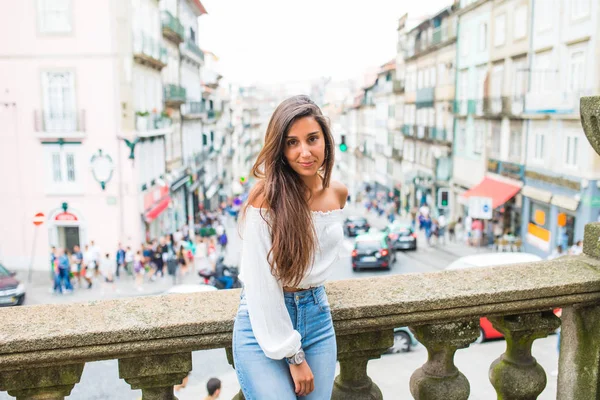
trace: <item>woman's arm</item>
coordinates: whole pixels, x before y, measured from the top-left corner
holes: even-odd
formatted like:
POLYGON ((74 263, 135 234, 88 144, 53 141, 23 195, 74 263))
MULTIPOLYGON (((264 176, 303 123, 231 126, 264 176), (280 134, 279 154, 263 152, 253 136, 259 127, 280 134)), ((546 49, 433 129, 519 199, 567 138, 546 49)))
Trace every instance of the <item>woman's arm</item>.
POLYGON ((294 329, 285 304, 282 283, 272 275, 267 258, 271 245, 270 231, 267 224, 260 215, 261 211, 256 208, 248 208, 243 233, 243 241, 241 261, 241 268, 250 320, 253 332, 260 346, 267 357, 278 360, 296 354, 301 347, 301 334, 294 329))

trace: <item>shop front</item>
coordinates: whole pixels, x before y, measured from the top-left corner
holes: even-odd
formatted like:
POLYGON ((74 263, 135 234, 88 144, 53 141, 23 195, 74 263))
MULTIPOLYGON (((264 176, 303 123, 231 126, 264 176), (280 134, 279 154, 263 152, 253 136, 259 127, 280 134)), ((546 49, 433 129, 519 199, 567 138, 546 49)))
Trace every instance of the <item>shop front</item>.
POLYGON ((88 243, 85 232, 85 223, 80 212, 76 210, 67 208, 66 203, 62 206, 64 207, 55 209, 49 216, 48 221, 49 244, 58 248, 67 249, 72 252, 75 245, 82 247, 82 246, 88 243))
POLYGON ((534 171, 526 171, 526 184, 524 188, 523 215, 527 220, 522 229, 526 239, 524 245, 525 251, 534 253, 546 258, 559 246, 565 251, 578 241, 583 239, 584 228, 587 223, 597 221, 600 209, 600 202, 595 203, 591 200, 598 196, 599 190, 597 181, 579 180, 575 178, 552 176, 534 171))
POLYGON ((172 225, 176 231, 178 230, 188 223, 188 190, 187 185, 189 181, 189 176, 186 174, 182 174, 171 184, 170 189, 171 203, 170 212, 172 220, 172 225))
POLYGON ((171 220, 169 215, 166 211, 170 205, 171 199, 169 193, 169 187, 165 185, 159 185, 151 188, 143 194, 143 206, 144 210, 142 216, 144 223, 144 231, 142 236, 148 241, 159 238, 161 236, 172 232, 171 225, 171 220))

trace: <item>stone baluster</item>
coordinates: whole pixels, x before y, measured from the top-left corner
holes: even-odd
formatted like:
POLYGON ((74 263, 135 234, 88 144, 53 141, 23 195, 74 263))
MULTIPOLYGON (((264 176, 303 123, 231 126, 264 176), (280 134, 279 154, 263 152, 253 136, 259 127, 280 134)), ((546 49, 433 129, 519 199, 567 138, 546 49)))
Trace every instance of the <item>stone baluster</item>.
MULTIPOLYGON (((600 400, 600 304, 593 305, 578 305, 562 308, 561 347, 559 361, 559 371, 557 400, 590 399, 600 400)), ((600 223, 590 223, 585 226, 583 249, 586 256, 595 258, 596 270, 600 271, 599 259, 600 261, 600 223)), ((596 138, 595 149, 600 151, 600 97, 594 97, 587 109, 588 113, 595 110, 593 114, 596 118, 588 123, 594 122, 595 133, 588 135, 588 139, 596 138)), ((584 102, 582 98, 582 111, 584 102)))
POLYGON ((544 389, 546 385, 546 375, 543 369, 532 355, 531 350, 534 340, 546 337, 560 326, 560 320, 551 311, 535 313, 493 317, 489 318, 495 328, 505 336, 506 342, 506 351, 490 365, 489 378, 497 393, 499 398, 507 400, 535 400, 544 389))
POLYGON ((331 400, 361 400, 365 399, 374 400, 379 400, 383 399, 382 393, 377 385, 371 380, 367 374, 367 365, 369 360, 378 358, 388 349, 393 345, 393 329, 383 331, 365 332, 356 334, 337 336, 338 360, 340 364, 340 373, 335 379, 331 400))
POLYGON ((413 373, 410 380, 410 387, 411 393, 416 400, 467 400, 470 393, 470 383, 454 364, 454 353, 459 349, 467 347, 479 337, 479 323, 475 320, 417 326, 410 328, 420 342, 428 349, 428 361, 413 373))
MULTIPOLYGON (((227 359, 230 365, 235 369, 235 366, 233 356, 232 348, 226 348, 226 353, 227 359)), ((242 391, 240 388, 240 391, 234 396, 232 400, 245 400, 245 396, 244 396, 242 391)))
POLYGON ((9 395, 16 397, 19 400, 62 400, 69 395, 74 387, 80 380, 82 372, 84 367, 84 363, 76 364, 50 366, 31 368, 20 370, 0 372, 0 391, 7 391, 9 395))
POLYGON ((174 395, 173 386, 180 384, 192 369, 192 358, 191 353, 179 353, 175 354, 168 354, 119 359, 119 376, 126 381, 130 385, 132 389, 142 389, 142 400, 173 400, 177 398, 174 395))

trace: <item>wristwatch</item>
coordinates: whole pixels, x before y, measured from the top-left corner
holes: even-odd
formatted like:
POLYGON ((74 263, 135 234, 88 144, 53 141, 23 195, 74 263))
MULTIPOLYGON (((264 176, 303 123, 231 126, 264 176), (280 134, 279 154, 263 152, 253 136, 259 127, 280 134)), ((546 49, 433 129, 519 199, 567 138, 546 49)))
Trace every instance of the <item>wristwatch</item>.
POLYGON ((287 359, 288 364, 293 365, 298 365, 305 361, 305 354, 302 348, 297 353, 290 357, 285 358, 287 359))

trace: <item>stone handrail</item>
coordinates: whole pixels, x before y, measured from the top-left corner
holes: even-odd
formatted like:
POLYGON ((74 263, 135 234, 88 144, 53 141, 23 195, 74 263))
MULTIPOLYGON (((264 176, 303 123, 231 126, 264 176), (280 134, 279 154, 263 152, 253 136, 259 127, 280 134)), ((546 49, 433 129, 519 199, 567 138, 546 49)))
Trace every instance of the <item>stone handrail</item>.
MULTIPOLYGON (((430 360, 411 378, 411 390, 416 399, 468 398, 469 384, 453 365, 453 352, 474 341, 479 333, 479 317, 488 316, 507 338, 507 351, 496 363, 502 363, 511 353, 530 355, 517 363, 538 372, 540 368, 530 354, 532 339, 545 336, 558 327, 558 320, 550 310, 563 307, 563 338, 559 372, 569 379, 559 379, 559 399, 600 399, 598 358, 600 351, 600 333, 600 259, 594 257, 596 249, 588 246, 585 255, 529 264, 337 281, 327 285, 338 342, 338 357, 342 369, 337 379, 333 399, 382 398, 379 390, 366 374, 367 360, 379 357, 393 342, 393 327, 409 326, 430 352, 430 360), (511 336, 525 335, 528 340, 510 340, 511 336)), ((172 385, 179 383, 191 368, 191 350, 231 347, 233 322, 239 298, 239 290, 153 297, 143 297, 62 305, 36 305, 0 310, 0 390, 6 390, 20 399, 37 398, 63 399, 78 382, 85 362, 119 358, 119 375, 135 388, 142 388, 145 398, 172 398, 172 385)), ((532 396, 503 398, 535 398, 545 387, 545 373, 512 376, 509 362, 495 377, 494 387, 502 394, 507 382, 523 380, 535 383, 532 396)), ((586 229, 586 245, 591 237, 600 237, 600 224, 590 224, 586 229)))
MULTIPOLYGON (((340 374, 336 377, 332 400, 382 399, 381 391, 367 374, 368 360, 377 358, 393 344, 393 327, 408 325, 428 352, 428 360, 410 378, 411 394, 418 400, 467 400, 470 393, 469 381, 454 365, 454 353, 475 341, 479 334, 479 318, 486 315, 506 339, 506 351, 490 365, 490 380, 501 400, 535 400, 547 384, 545 373, 531 353, 533 341, 549 334, 561 325, 561 349, 559 359, 558 400, 600 400, 600 222, 585 227, 584 255, 534 263, 488 268, 402 275, 332 282, 327 285, 337 339, 340 374), (563 309, 560 320, 551 312, 556 306, 563 309)), ((108 359, 119 359, 119 376, 136 389, 142 389, 144 400, 173 399, 173 385, 179 384, 192 368, 191 351, 225 347, 231 364, 231 344, 233 323, 239 296, 238 290, 205 293, 134 298, 64 305, 39 305, 0 310, 0 389, 20 399, 63 399, 79 381, 86 362, 108 359)), ((600 97, 581 98, 582 124, 592 147, 600 154, 600 97)))

